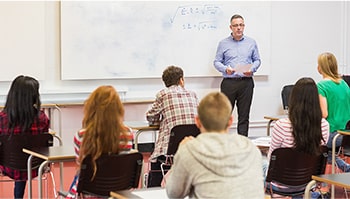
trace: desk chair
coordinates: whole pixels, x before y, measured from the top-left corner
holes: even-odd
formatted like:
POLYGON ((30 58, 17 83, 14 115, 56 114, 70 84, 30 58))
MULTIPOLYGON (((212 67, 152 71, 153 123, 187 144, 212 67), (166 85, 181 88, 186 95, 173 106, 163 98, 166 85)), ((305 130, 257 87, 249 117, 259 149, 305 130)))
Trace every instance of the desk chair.
POLYGON ((349 85, 350 88, 350 75, 342 75, 343 80, 349 85))
POLYGON ((324 174, 326 166, 328 153, 328 148, 325 146, 321 146, 321 155, 311 155, 299 152, 292 148, 280 148, 276 149, 272 152, 268 172, 266 178, 265 190, 273 197, 274 194, 285 196, 296 196, 303 195, 307 185, 311 180, 312 175, 317 175, 324 174), (283 188, 278 189, 280 190, 274 190, 272 186, 271 182, 274 182, 289 188, 290 189, 283 188))
MULTIPOLYGON (((336 169, 335 169, 337 166, 337 173, 341 173, 340 169, 341 170, 344 170, 344 168, 340 168, 340 166, 335 162, 336 157, 342 158, 345 162, 348 157, 350 157, 350 137, 349 133, 347 133, 350 129, 350 120, 346 123, 345 131, 338 131, 338 134, 334 137, 332 141, 332 145, 334 146, 336 145, 336 141, 339 136, 342 136, 342 141, 340 146, 337 152, 337 156, 335 153, 336 150, 335 147, 332 147, 332 174, 336 173, 336 169)), ((348 191, 345 187, 344 190, 344 192, 346 196, 347 199, 348 197, 348 191)), ((331 192, 334 193, 334 186, 332 186, 332 188, 331 192)))
POLYGON ((86 195, 107 198, 109 197, 111 191, 116 191, 125 190, 138 187, 142 168, 143 160, 143 156, 139 151, 134 153, 122 154, 103 154, 97 159, 96 164, 97 170, 93 179, 93 166, 91 162, 91 156, 88 156, 82 161, 79 178, 77 189, 78 195, 83 198, 85 194, 86 195))
POLYGON ((267 136, 270 136, 270 132, 271 124, 279 119, 283 118, 288 117, 288 106, 290 94, 294 85, 284 85, 281 92, 282 106, 285 113, 283 115, 273 116, 264 116, 264 119, 268 119, 269 121, 267 125, 267 136))
POLYGON ((187 136, 191 136, 195 137, 200 134, 200 131, 198 127, 194 124, 184 124, 182 125, 178 125, 173 127, 171 130, 168 146, 167 153, 165 156, 165 161, 160 164, 162 165, 160 165, 163 177, 164 179, 165 171, 164 166, 166 166, 171 167, 171 166, 173 162, 173 158, 176 152, 181 141, 187 136))
MULTIPOLYGON (((338 130, 338 134, 334 136, 334 137, 332 141, 332 146, 334 146, 336 145, 336 141, 339 136, 342 136, 342 141, 340 146, 337 150, 336 148, 338 147, 332 147, 332 174, 336 173, 335 172, 335 167, 337 166, 335 162, 336 155, 337 156, 350 157, 350 137, 347 133, 339 132, 338 130)), ((350 120, 349 120, 346 125, 345 130, 346 131, 350 130, 350 120)))
POLYGON ((292 90, 294 85, 287 85, 283 86, 281 93, 281 94, 283 109, 287 115, 288 113, 288 106, 290 94, 292 90))
MULTIPOLYGON (((344 135, 343 135, 341 144, 338 151, 338 156, 350 157, 350 136, 344 135)), ((345 131, 346 130, 350 130, 350 120, 349 120, 346 125, 345 131)))
MULTIPOLYGON (((350 157, 350 136, 348 135, 342 135, 342 141, 336 156, 335 154, 334 157, 332 153, 332 158, 338 158, 336 157, 340 158, 347 163, 347 158, 350 157)), ((349 171, 344 169, 346 168, 341 168, 341 166, 337 164, 337 163, 334 159, 334 165, 332 165, 332 169, 333 168, 335 167, 339 169, 333 169, 335 173, 340 173, 347 172, 349 171)), ((346 198, 348 198, 348 192, 344 187, 344 191, 346 195, 346 198)), ((338 137, 337 135, 335 138, 338 137)), ((332 160, 333 163, 333 159, 332 160)))
MULTIPOLYGON (((53 136, 57 137, 61 143, 60 138, 49 133, 42 134, 35 135, 23 134, 18 134, 9 136, 0 135, 0 165, 22 171, 27 171, 27 162, 29 155, 22 151, 23 148, 44 147, 48 147, 53 146, 53 136)), ((40 165, 44 160, 39 158, 32 158, 32 166, 33 170, 38 169, 40 165)), ((50 173, 54 184, 53 175, 49 166, 45 171, 45 173, 50 173)), ((1 182, 15 181, 12 179, 5 179, 0 181, 1 182)))

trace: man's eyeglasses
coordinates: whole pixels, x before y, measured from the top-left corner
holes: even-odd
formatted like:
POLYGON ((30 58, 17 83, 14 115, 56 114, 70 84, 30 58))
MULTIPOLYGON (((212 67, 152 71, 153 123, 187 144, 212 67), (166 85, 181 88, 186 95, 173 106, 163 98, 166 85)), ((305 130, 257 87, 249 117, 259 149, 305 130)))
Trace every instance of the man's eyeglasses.
POLYGON ((244 24, 234 24, 231 26, 235 28, 238 27, 244 27, 246 25, 244 24))

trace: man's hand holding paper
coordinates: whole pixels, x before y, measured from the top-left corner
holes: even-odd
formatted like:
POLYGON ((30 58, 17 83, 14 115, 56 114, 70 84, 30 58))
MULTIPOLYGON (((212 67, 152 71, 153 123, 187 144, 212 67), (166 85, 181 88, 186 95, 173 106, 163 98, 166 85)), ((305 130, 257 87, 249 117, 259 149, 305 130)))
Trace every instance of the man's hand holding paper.
POLYGON ((247 76, 251 76, 252 74, 251 69, 250 71, 252 64, 248 64, 246 65, 236 65, 235 69, 234 67, 235 72, 243 73, 243 74, 247 76))

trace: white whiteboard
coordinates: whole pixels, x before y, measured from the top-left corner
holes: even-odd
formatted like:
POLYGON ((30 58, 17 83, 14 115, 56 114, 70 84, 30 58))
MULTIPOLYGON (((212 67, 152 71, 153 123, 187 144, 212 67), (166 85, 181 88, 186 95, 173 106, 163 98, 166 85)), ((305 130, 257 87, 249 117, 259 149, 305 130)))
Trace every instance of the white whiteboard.
POLYGON ((194 77, 209 76, 220 76, 221 74, 215 70, 213 63, 218 42, 229 35, 231 31, 229 28, 231 16, 237 12, 245 18, 246 27, 245 34, 257 40, 262 60, 262 64, 256 75, 268 75, 270 64, 271 7, 269 2, 203 2, 155 1, 151 2, 129 1, 111 1, 105 2, 89 1, 85 2, 79 1, 61 1, 61 76, 62 80, 95 79, 144 78, 160 77, 165 67, 171 65, 176 65, 183 68, 186 76, 194 77))
POLYGON ((0 81, 11 81, 19 75, 27 75, 35 77, 36 79, 43 80, 45 79, 45 62, 46 58, 45 49, 46 34, 45 29, 45 7, 46 3, 43 1, 30 1, 26 2, 20 1, 0 1, 0 28, 1 26, 0 35, 0 81))

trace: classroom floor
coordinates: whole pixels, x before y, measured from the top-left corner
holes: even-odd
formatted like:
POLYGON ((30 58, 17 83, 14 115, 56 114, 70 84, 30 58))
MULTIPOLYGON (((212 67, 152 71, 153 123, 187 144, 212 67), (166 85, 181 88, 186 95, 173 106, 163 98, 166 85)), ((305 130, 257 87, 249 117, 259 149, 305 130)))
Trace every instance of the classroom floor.
MULTIPOLYGON (((68 189, 75 174, 76 169, 76 165, 75 162, 65 162, 64 165, 64 190, 68 190, 68 189)), ((0 182, 0 198, 2 199, 13 198, 13 183, 12 181, 10 182, 0 182)), ((44 192, 43 191, 43 196, 44 196, 51 199, 52 198, 56 198, 53 187, 54 187, 50 176, 47 182, 48 185, 48 186, 43 188, 44 192)), ((55 163, 52 169, 56 185, 56 190, 59 190, 60 181, 59 178, 59 164, 55 163)), ((345 193, 343 189, 341 188, 336 187, 335 192, 336 193, 336 197, 334 198, 345 198, 345 193)), ((37 180, 33 180, 33 192, 32 194, 33 198, 38 198, 38 193, 37 180)), ((150 153, 143 153, 145 162, 144 167, 144 172, 148 172, 148 159, 150 155, 150 153)), ((326 172, 327 173, 331 173, 331 165, 327 165, 326 172)), ((25 198, 29 197, 27 195, 28 191, 26 187, 26 190, 24 198, 25 198)), ((7 179, 9 179, 6 177, 0 177, 0 180, 7 179)), ((47 184, 43 180, 43 185, 47 184)), ((141 186, 141 179, 140 181, 140 188, 141 186)))
MULTIPOLYGON (((73 178, 75 173, 75 166, 76 168, 75 162, 65 162, 64 165, 64 172, 63 170, 64 178, 64 189, 66 190, 68 189, 73 178)), ((15 182, 12 181, 8 182, 0 182, 0 198, 3 199, 9 198, 13 198, 13 191, 14 183, 15 182)), ((43 196, 46 198, 55 198, 54 188, 53 182, 50 175, 44 175, 49 178, 46 179, 48 180, 43 180, 43 196)), ((55 180, 54 181, 56 184, 56 189, 59 190, 60 185, 60 181, 59 177, 60 175, 59 171, 60 171, 58 163, 54 163, 52 169, 53 176, 55 180)), ((32 182, 32 194, 33 198, 38 198, 38 181, 39 180, 35 179, 32 182)), ((25 193, 24 198, 28 198, 28 182, 27 184, 25 193)), ((0 176, 0 181, 5 179, 9 179, 8 177, 2 176, 1 178, 0 176)))

